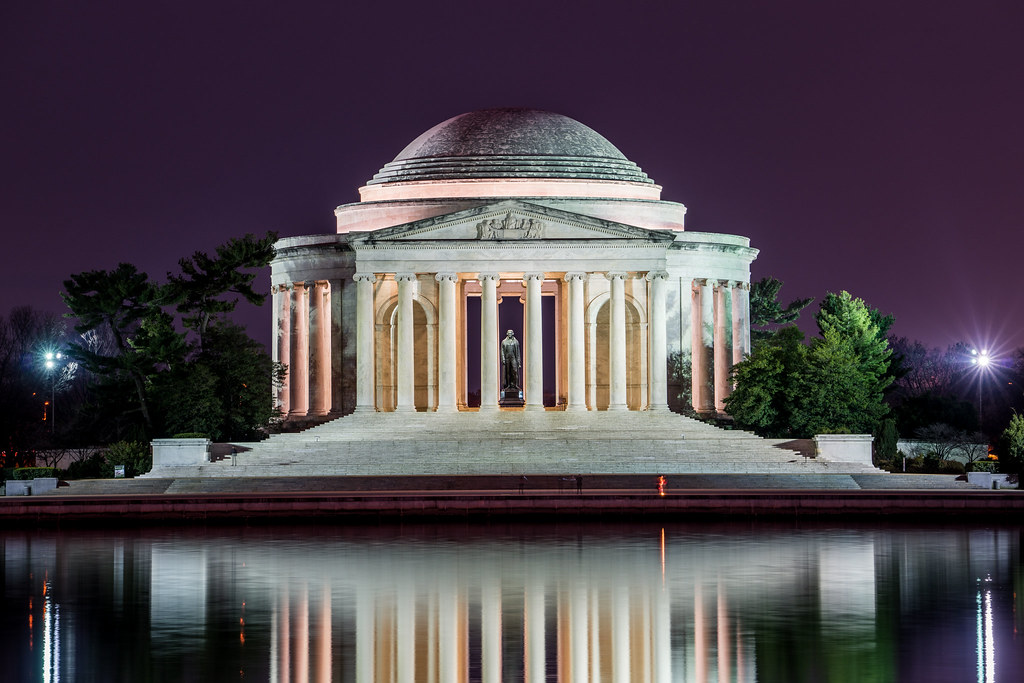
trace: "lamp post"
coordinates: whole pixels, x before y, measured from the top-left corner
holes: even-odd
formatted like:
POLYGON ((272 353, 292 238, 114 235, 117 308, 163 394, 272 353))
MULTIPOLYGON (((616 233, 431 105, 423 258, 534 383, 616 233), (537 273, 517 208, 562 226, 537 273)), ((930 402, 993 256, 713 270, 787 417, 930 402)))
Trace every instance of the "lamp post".
MULTIPOLYGON (((976 366, 982 372, 986 371, 992 362, 992 358, 988 350, 982 349, 983 350, 972 349, 972 364, 976 366)), ((983 407, 982 378, 980 373, 977 379, 978 389, 979 428, 984 432, 983 417, 983 407)))
POLYGON ((51 425, 51 434, 55 434, 55 386, 56 380, 55 373, 62 356, 61 352, 55 352, 49 351, 45 353, 45 367, 50 377, 51 383, 50 417, 51 425))

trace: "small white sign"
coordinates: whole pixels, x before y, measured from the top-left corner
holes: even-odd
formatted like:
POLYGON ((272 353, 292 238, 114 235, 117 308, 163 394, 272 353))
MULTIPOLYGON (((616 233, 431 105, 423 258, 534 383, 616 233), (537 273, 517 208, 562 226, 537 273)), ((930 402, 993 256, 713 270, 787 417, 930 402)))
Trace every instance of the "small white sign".
POLYGON ((114 465, 114 478, 125 478, 125 465, 114 465))

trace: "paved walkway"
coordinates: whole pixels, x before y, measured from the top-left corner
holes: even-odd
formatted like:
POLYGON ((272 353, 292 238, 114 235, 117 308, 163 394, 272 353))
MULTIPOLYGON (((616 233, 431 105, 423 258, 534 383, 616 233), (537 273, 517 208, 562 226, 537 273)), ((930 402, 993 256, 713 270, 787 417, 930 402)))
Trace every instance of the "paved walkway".
MULTIPOLYGON (((515 476, 491 475, 438 476, 260 477, 196 477, 89 480, 73 481, 67 486, 39 495, 51 497, 90 495, 138 496, 142 495, 301 493, 337 493, 360 494, 396 492, 412 492, 423 495, 476 492, 492 494, 516 494, 547 495, 578 492, 576 474, 515 476)), ((797 474, 757 475, 706 474, 702 475, 666 475, 666 490, 670 493, 713 490, 758 490, 763 491, 826 490, 983 491, 950 475, 903 475, 875 474, 803 475, 797 474)), ((622 493, 655 492, 657 484, 657 475, 629 475, 583 474, 581 491, 589 495, 612 495, 622 493)))

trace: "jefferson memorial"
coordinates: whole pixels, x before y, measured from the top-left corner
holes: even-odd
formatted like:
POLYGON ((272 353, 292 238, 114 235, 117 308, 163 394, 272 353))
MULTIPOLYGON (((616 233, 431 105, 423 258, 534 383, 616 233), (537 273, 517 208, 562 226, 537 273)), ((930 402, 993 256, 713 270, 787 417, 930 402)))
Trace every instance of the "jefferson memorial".
POLYGON ((336 233, 280 239, 272 266, 273 357, 289 368, 276 400, 287 420, 319 421, 351 413, 393 412, 524 411, 683 411, 689 406, 700 414, 723 413, 731 366, 749 352, 749 268, 757 253, 746 237, 685 230, 685 205, 661 200, 661 187, 600 134, 569 117, 543 111, 510 108, 475 111, 443 121, 416 138, 359 189, 360 201, 336 208, 336 233), (503 381, 501 341, 513 335, 521 349, 521 371, 503 381))

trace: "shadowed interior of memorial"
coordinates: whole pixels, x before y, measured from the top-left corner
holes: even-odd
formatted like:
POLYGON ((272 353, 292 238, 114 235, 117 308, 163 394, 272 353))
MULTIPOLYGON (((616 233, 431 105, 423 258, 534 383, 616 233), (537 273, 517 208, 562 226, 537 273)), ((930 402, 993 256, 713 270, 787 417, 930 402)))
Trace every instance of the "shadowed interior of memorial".
POLYGON ((746 237, 684 230, 685 206, 660 199, 660 188, 599 133, 565 116, 527 109, 494 109, 463 114, 436 125, 415 140, 360 189, 361 201, 336 208, 337 233, 281 239, 271 268, 274 315, 273 357, 288 366, 288 377, 275 398, 288 420, 307 421, 366 411, 498 411, 501 386, 500 342, 511 328, 521 348, 520 387, 526 404, 517 410, 694 410, 706 414, 722 413, 732 364, 749 351, 749 266, 757 254, 746 237), (677 369, 688 358, 689 387, 677 369))

